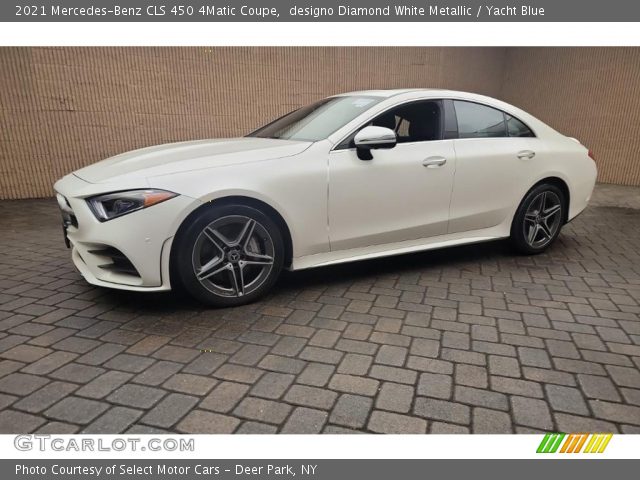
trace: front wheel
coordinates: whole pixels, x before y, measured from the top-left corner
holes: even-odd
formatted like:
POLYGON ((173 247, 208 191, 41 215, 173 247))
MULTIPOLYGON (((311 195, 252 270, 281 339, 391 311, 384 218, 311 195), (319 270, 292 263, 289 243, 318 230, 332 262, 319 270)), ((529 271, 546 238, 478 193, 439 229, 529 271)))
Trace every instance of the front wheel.
POLYGON ((559 234, 564 221, 567 206, 565 196, 559 188, 552 184, 542 184, 535 187, 525 196, 514 217, 511 230, 511 239, 514 246, 519 252, 526 254, 536 254, 544 252, 553 242, 559 234))
POLYGON ((275 223, 261 211, 245 205, 226 205, 212 207, 198 213, 178 236, 174 249, 173 262, 173 275, 189 294, 209 305, 220 307, 230 307, 249 303, 263 296, 275 283, 283 266, 284 256, 284 246, 281 233, 275 223))

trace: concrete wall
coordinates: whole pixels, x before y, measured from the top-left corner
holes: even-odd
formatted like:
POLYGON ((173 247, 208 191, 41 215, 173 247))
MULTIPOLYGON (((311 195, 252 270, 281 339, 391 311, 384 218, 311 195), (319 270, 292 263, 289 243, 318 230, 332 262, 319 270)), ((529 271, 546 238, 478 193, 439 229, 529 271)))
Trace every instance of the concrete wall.
POLYGON ((595 151, 601 165, 601 181, 640 185, 639 147, 640 49, 381 48, 0 48, 0 199, 51 196, 53 182, 65 173, 123 151, 159 143, 200 138, 241 135, 275 117, 317 99, 338 92, 368 88, 439 87, 471 91, 506 99, 532 112, 561 131, 578 137, 595 151))

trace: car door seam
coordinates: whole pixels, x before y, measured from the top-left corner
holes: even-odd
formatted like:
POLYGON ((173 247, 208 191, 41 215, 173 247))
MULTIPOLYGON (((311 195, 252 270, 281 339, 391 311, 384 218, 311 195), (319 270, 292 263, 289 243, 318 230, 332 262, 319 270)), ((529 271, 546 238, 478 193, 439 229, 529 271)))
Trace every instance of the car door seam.
POLYGON ((457 164, 457 156, 456 143, 456 139, 452 139, 452 146, 454 157, 452 179, 450 186, 450 193, 448 210, 447 221, 447 226, 446 231, 448 235, 450 233, 451 213, 451 209, 453 198, 454 188, 456 180, 457 164))

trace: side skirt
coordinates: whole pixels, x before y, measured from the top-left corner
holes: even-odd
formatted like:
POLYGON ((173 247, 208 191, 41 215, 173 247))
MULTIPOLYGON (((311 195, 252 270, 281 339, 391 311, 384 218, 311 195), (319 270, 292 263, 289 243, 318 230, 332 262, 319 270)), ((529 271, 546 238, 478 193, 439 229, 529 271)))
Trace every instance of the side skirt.
POLYGON ((480 230, 443 235, 424 239, 419 239, 380 245, 376 245, 346 250, 329 252, 294 258, 292 263, 291 270, 301 270, 311 268, 396 255, 422 251, 432 250, 461 245, 497 240, 509 237, 509 228, 502 224, 497 226, 480 230))

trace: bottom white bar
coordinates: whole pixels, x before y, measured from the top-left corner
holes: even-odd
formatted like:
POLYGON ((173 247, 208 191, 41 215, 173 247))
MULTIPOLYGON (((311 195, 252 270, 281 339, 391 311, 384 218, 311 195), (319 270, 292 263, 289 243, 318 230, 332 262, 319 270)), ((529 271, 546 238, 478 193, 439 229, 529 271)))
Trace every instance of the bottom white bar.
POLYGON ((589 458, 640 459, 640 435, 613 435, 604 452, 593 454, 539 454, 535 452, 545 435, 535 435, 272 435, 168 435, 164 436, 136 435, 0 435, 0 458, 5 459, 193 459, 435 459, 548 459, 589 458))
POLYGON ((491 23, 477 22, 305 22, 268 22, 238 23, 194 22, 177 23, 125 22, 119 23, 93 22, 17 23, 0 22, 0 45, 13 46, 84 46, 88 44, 95 46, 221 46, 225 45, 242 46, 444 46, 517 46, 619 46, 640 45, 640 30, 637 23, 629 22, 497 22, 491 23))

